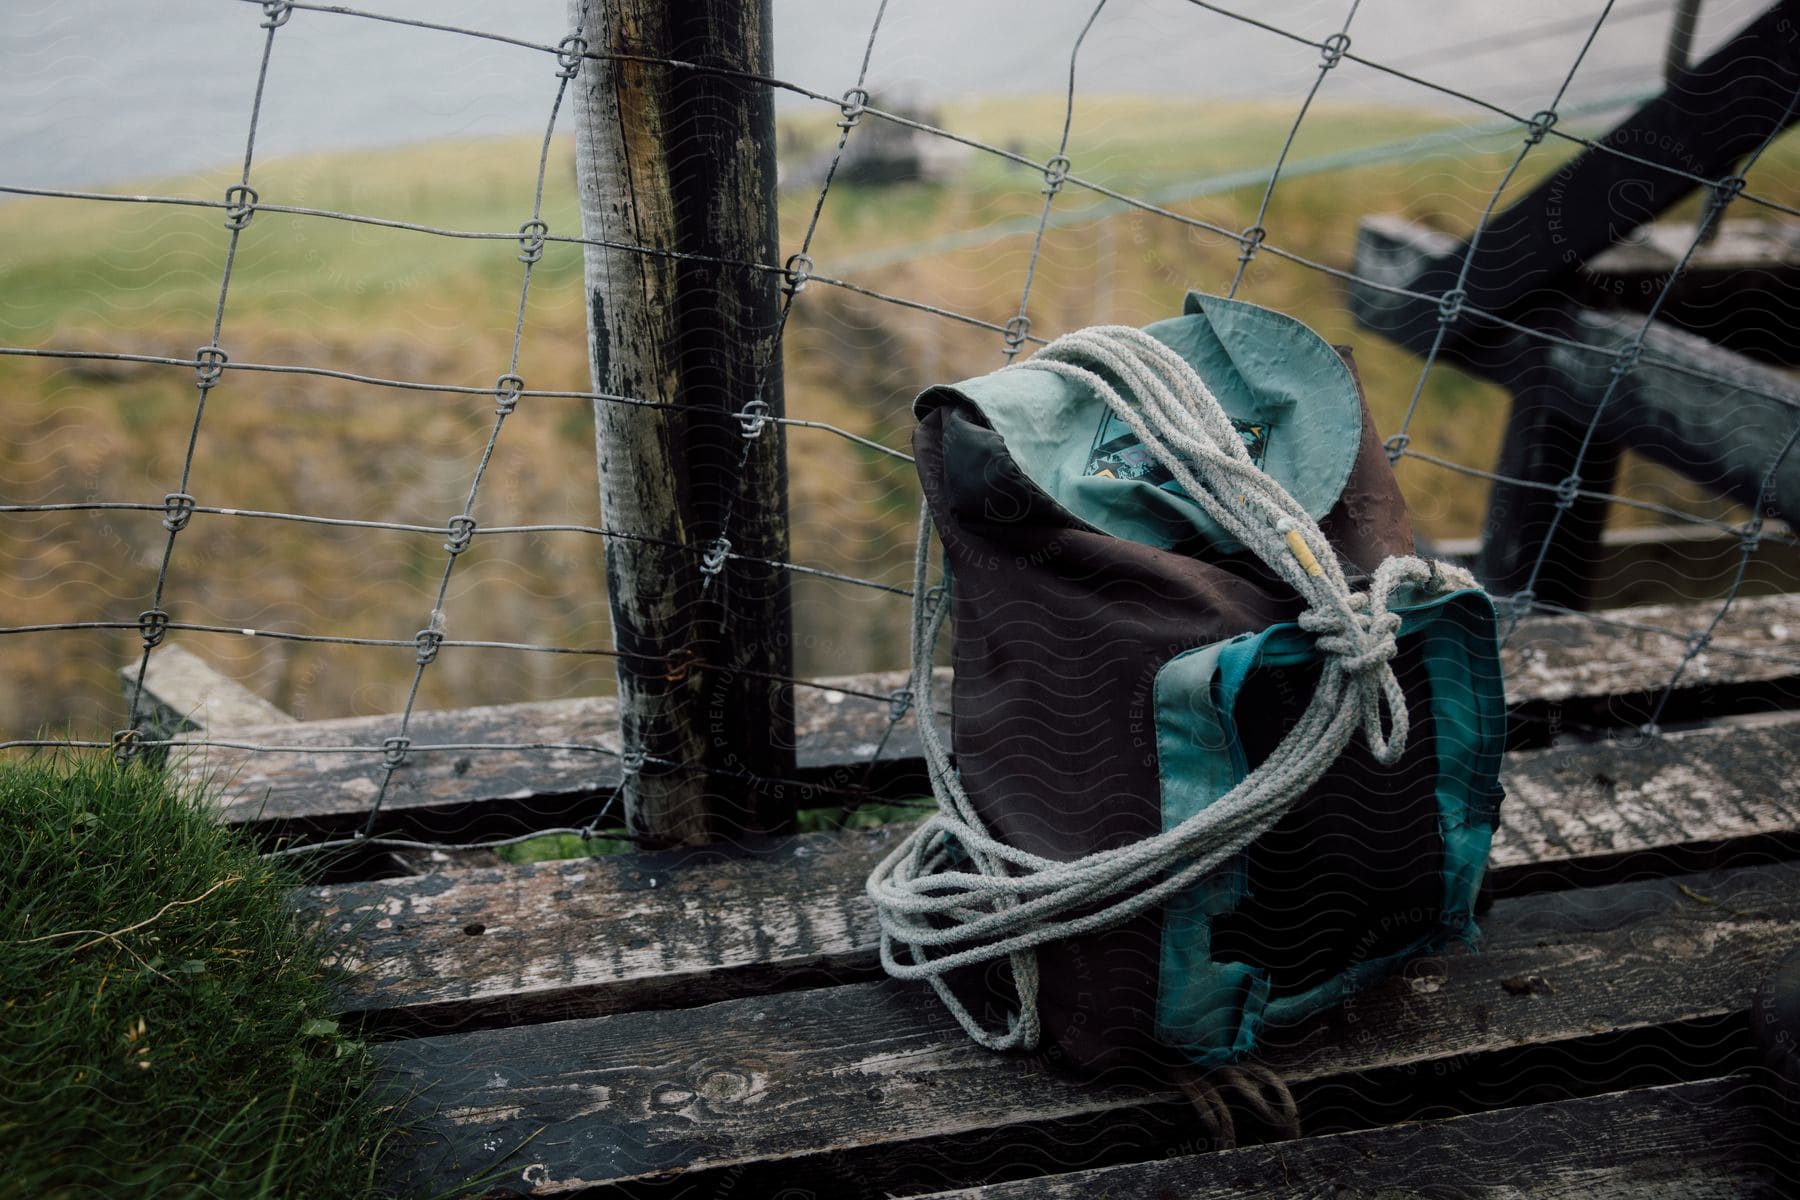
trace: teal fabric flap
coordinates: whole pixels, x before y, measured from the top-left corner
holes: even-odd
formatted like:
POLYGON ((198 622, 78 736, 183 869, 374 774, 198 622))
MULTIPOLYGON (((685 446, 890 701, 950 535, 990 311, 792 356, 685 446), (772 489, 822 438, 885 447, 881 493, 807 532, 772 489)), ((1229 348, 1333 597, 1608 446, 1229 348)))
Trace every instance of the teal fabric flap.
MULTIPOLYGON (((1184 315, 1147 326, 1145 331, 1178 352, 1206 381, 1262 466, 1317 519, 1334 506, 1355 462, 1362 433, 1362 408, 1353 376, 1334 350, 1304 323, 1246 302, 1189 293, 1184 315)), ((1210 518, 1137 445, 1135 437, 1091 389, 1046 371, 1005 370, 925 393, 916 407, 920 411, 954 393, 978 407, 1027 478, 1074 516, 1107 533, 1167 549, 1200 535, 1223 551, 1236 548, 1210 518)))
MULTIPOLYGON (((1434 716, 1439 827, 1444 839, 1442 926, 1397 954, 1361 962, 1309 990, 1272 1000, 1266 974, 1243 963, 1211 960, 1211 920, 1241 903, 1247 890, 1242 856, 1167 903, 1165 912, 1157 1003, 1157 1035, 1204 1066, 1230 1061, 1250 1047, 1263 1023, 1294 1021, 1327 1007, 1389 973, 1407 958, 1473 935, 1472 913, 1499 808, 1498 769, 1505 738, 1506 716, 1493 605, 1486 593, 1471 588, 1395 609, 1402 619, 1399 638, 1422 638, 1434 716)), ((1289 622, 1187 652, 1166 663, 1156 676, 1154 696, 1164 830, 1172 828, 1230 791, 1249 771, 1238 732, 1236 703, 1250 674, 1259 667, 1307 663, 1320 657, 1311 637, 1289 622)))

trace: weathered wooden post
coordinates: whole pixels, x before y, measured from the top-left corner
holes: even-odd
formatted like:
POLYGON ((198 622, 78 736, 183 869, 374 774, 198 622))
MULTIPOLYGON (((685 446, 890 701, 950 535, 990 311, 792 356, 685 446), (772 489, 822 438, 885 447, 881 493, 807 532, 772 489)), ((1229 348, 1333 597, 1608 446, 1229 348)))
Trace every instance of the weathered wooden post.
POLYGON ((784 412, 776 335, 783 276, 748 265, 778 263, 774 117, 770 88, 747 77, 771 71, 770 15, 764 0, 570 0, 586 52, 574 88, 578 176, 585 238, 591 369, 596 392, 656 402, 656 407, 595 401, 603 522, 628 538, 607 538, 606 555, 626 764, 625 812, 631 832, 654 841, 690 843, 780 828, 791 816, 795 796, 781 786, 752 781, 793 777, 792 657, 791 615, 786 573, 759 560, 787 561, 784 427, 758 418, 784 412))

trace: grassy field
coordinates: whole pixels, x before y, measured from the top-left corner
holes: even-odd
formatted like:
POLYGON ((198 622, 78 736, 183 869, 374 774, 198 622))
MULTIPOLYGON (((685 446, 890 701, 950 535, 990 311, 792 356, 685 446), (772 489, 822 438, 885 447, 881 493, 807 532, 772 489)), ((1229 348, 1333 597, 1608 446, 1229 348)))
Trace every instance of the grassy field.
POLYGON ((147 769, 124 770, 91 755, 78 761, 0 762, 0 1092, 0 1195, 58 1198, 281 1197, 327 1200, 373 1195, 378 1152, 400 1134, 388 1101, 379 1094, 369 1053, 333 1020, 323 945, 295 926, 287 897, 298 879, 212 820, 204 806, 147 769))
MULTIPOLYGON (((520 271, 514 243, 451 238, 262 212, 243 235, 221 339, 235 361, 308 364, 387 377, 487 387, 507 366, 520 271)), ((460 506, 492 413, 482 400, 290 375, 231 373, 208 401, 190 490, 205 504, 441 525, 460 506)), ((187 356, 208 337, 226 238, 213 209, 45 200, 0 204, 0 343, 187 356)), ((425 621, 443 558, 441 538, 201 515, 179 539, 166 606, 180 621, 408 639, 425 621)), ((812 252, 819 272, 996 323, 1016 313, 1028 258, 1042 180, 1032 171, 979 155, 950 184, 833 189, 812 252)), ((1420 113, 1320 106, 1307 119, 1265 220, 1271 243, 1338 268, 1348 267, 1358 218, 1386 211, 1457 233, 1472 228, 1518 141, 1420 113), (1303 174, 1313 156, 1435 135, 1403 161, 1303 174)), ((0 503, 129 499, 158 502, 177 480, 194 403, 191 371, 176 367, 0 358, 6 439, 0 445, 0 503)), ((998 334, 820 285, 797 304, 785 357, 789 411, 904 447, 911 399, 923 386, 1000 366, 998 334)), ((1048 334, 1100 321, 1145 322, 1177 312, 1186 287, 1223 291, 1237 263, 1234 241, 1070 189, 1059 196, 1030 297, 1034 332, 1048 334)), ((1125 97, 1082 97, 1069 154, 1081 174, 1234 230, 1254 218, 1261 184, 1218 190, 1207 181, 1271 163, 1292 119, 1291 105, 1198 106, 1125 97)), ((528 213, 537 144, 522 138, 304 158, 259 165, 254 179, 264 202, 342 210, 466 230, 513 230, 528 213)), ((9 515, 0 526, 0 602, 9 623, 131 618, 147 604, 164 538, 156 513, 9 515)), ((457 567, 447 614, 451 637, 609 645, 599 547, 580 534, 481 539, 457 567)), ((789 433, 795 559, 897 583, 907 577, 916 486, 907 465, 810 429, 789 433)), ((397 710, 412 675, 412 652, 188 634, 185 644, 297 716, 321 717, 397 710)), ((596 523, 591 414, 582 401, 529 400, 508 423, 476 513, 482 523, 596 523)), ((112 671, 137 647, 136 634, 88 632, 0 638, 0 731, 17 736, 50 725, 105 732, 121 723, 112 671)), ((1293 314, 1355 349, 1379 426, 1394 429, 1415 387, 1419 362, 1353 328, 1333 278, 1264 254, 1253 264, 1240 295, 1293 314)), ((904 659, 904 602, 835 583, 798 582, 799 668, 812 674, 899 666, 904 659)), ((612 687, 605 657, 447 650, 427 674, 422 704, 445 706, 600 693, 612 687)), ((534 276, 520 370, 533 388, 587 388, 579 248, 552 244, 534 276)), ((1442 366, 1428 380, 1412 432, 1416 448, 1480 467, 1490 464, 1507 402, 1500 391, 1442 366)), ((965 104, 941 114, 948 126, 1039 159, 1053 153, 1058 101, 1013 99, 965 104)), ((1421 529, 1438 536, 1474 533, 1486 494, 1479 482, 1407 462, 1400 473, 1421 529)), ((555 145, 544 216, 554 232, 577 228, 568 142, 555 145)), ((835 133, 830 112, 783 128, 783 150, 797 163, 835 133)), ((1634 466, 1627 481, 1642 494, 1698 508, 1710 503, 1664 475, 1634 466)), ((1794 198, 1798 156, 1785 141, 1759 169, 1761 190, 1794 198)), ((220 173, 144 184, 148 191, 212 197, 231 180, 220 173)), ((801 188, 783 195, 783 247, 797 246, 812 197, 801 188)), ((1513 184, 1521 189, 1567 156, 1547 142, 1513 184)))

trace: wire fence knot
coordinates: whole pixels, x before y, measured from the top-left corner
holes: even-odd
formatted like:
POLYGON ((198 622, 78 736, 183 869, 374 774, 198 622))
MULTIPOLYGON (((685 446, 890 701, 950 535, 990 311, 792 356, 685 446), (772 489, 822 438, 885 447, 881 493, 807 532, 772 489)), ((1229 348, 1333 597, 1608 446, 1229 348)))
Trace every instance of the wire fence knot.
POLYGON ((1008 320, 1003 329, 1006 352, 1007 356, 1016 355, 1031 332, 1031 322, 1029 316, 1021 314, 1008 320))
POLYGON ((1053 196, 1061 191, 1068 178, 1072 163, 1066 155, 1058 154, 1045 162, 1042 167, 1044 181, 1043 194, 1053 196))
POLYGON ((945 585, 940 583, 929 588, 925 593, 923 599, 927 614, 934 614, 939 607, 944 601, 947 595, 947 589, 945 585))
POLYGON ((245 184, 237 184, 230 187, 225 191, 226 211, 225 227, 235 231, 244 229, 249 223, 255 212, 259 197, 255 189, 245 184))
POLYGON ((806 253, 801 252, 790 256, 784 264, 784 272, 785 276, 784 289, 789 295, 797 295, 804 289, 811 278, 815 263, 806 253))
POLYGON ((383 747, 382 765, 389 771, 396 769, 405 762, 408 750, 412 743, 412 739, 404 734, 384 738, 383 747))
POLYGON ((449 519, 447 527, 448 540, 444 545, 445 550, 454 555, 459 555, 468 549, 477 524, 473 518, 466 513, 456 515, 449 519))
POLYGON ((228 355, 215 344, 200 347, 196 350, 194 363, 197 377, 197 385, 204 391, 216 384, 229 360, 228 355))
POLYGON ((524 390, 524 382, 520 376, 508 373, 499 377, 495 386, 496 414, 503 417, 512 414, 524 390))
POLYGON ((718 575, 723 568, 730 554, 731 542, 727 537, 721 536, 711 543, 703 553, 700 567, 702 574, 709 578, 718 575))
POLYGON ((869 98, 869 92, 861 87, 853 87, 845 92, 840 103, 841 120, 837 123, 839 129, 847 131, 856 125, 864 114, 869 98))
POLYGON ((538 262, 542 258, 548 226, 543 220, 532 219, 521 224, 519 232, 519 240, 520 252, 517 260, 528 265, 538 262))
POLYGON ((1557 498, 1557 508, 1567 510, 1579 495, 1581 490, 1581 480, 1577 474, 1572 473, 1560 480, 1555 489, 1555 494, 1557 498))
POLYGON ((138 628, 145 647, 152 648, 160 644, 164 639, 170 620, 168 612, 158 607, 140 612, 137 619, 138 628))
POLYGON ((890 722, 899 722, 912 707, 915 697, 914 691, 907 688, 899 688, 890 693, 889 702, 890 722))
POLYGON ((291 17, 293 8, 291 0, 262 0, 261 6, 265 19, 260 23, 260 27, 266 29, 274 29, 286 24, 291 17))
POLYGON ((556 57, 559 69, 558 76, 565 79, 573 79, 578 72, 588 49, 587 41, 578 34, 569 34, 558 43, 556 57))
POLYGON ((1713 185, 1714 202, 1718 207, 1722 207, 1738 197, 1745 191, 1747 184, 1744 176, 1734 174, 1723 178, 1713 185))
POLYGON ((1618 352, 1610 369, 1611 374, 1618 377, 1622 377, 1638 367, 1642 352, 1641 344, 1634 342, 1618 352))
POLYGON ((1384 441, 1383 446, 1390 465, 1396 462, 1403 455, 1411 440, 1410 436, 1404 433, 1399 433, 1389 437, 1384 441))
POLYGON ((1546 109, 1538 112, 1527 122, 1526 145, 1539 145, 1548 133, 1557 123, 1558 115, 1554 110, 1546 109))
POLYGON ((417 648, 416 661, 418 665, 425 666, 435 660, 444 638, 443 632, 434 628, 424 628, 415 633, 415 643, 417 648))
POLYGON ((178 533, 187 526, 195 509, 195 499, 191 494, 177 492, 165 494, 163 525, 169 533, 178 533))
POLYGON ((1512 619, 1516 621, 1530 615, 1535 608, 1535 592, 1528 588, 1514 593, 1507 601, 1512 619))
POLYGON ((1329 71, 1338 65, 1351 45, 1351 38, 1345 33, 1339 32, 1331 35, 1320 45, 1322 70, 1329 71))
POLYGON ((770 418, 770 405, 759 397, 747 403, 736 415, 740 425, 741 435, 745 440, 754 440, 759 437, 764 427, 770 418))
POLYGON ((1465 289, 1456 288, 1445 293, 1439 298, 1438 307, 1439 320, 1441 324, 1448 325, 1454 323, 1460 315, 1467 298, 1465 289))
POLYGON ((1239 263, 1249 263, 1266 240, 1267 231, 1261 224, 1255 224, 1244 229, 1237 237, 1242 249, 1238 259, 1239 263))
POLYGON ((111 748, 116 760, 122 765, 128 764, 142 752, 142 731, 135 727, 115 731, 111 736, 111 748))
POLYGON ((1691 660, 1705 651, 1712 639, 1712 633, 1708 631, 1698 631, 1686 637, 1684 645, 1685 649, 1684 657, 1691 660))
POLYGON ((634 748, 624 752, 621 756, 620 763, 622 774, 628 778, 636 777, 641 771, 646 761, 646 756, 643 750, 638 748, 634 748))

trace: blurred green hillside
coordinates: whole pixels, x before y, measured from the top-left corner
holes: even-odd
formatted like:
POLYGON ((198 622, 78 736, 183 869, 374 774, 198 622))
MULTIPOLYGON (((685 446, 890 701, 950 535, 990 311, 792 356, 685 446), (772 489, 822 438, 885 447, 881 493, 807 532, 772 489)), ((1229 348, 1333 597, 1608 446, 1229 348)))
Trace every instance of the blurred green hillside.
MULTIPOLYGON (((302 364, 386 378, 488 388, 507 365, 521 272, 513 241, 464 239, 262 211, 242 236, 221 337, 234 362, 302 364)), ((289 374, 229 372, 207 402, 190 490, 203 505, 442 525, 460 506, 493 414, 486 399, 289 374)), ((0 344, 189 357, 209 334, 227 237, 216 209, 44 199, 0 204, 0 344)), ((178 542, 165 606, 179 622, 407 639, 425 623, 443 560, 442 537, 199 514, 178 542)), ((833 188, 811 251, 818 273, 999 324, 1017 312, 1043 181, 1035 171, 978 154, 949 183, 833 188)), ((1359 217, 1385 211, 1460 234, 1473 227, 1516 149, 1519 136, 1402 111, 1317 106, 1303 125, 1264 221, 1271 245, 1347 270, 1359 217), (1390 160, 1318 173, 1317 157, 1403 142, 1390 160)), ((178 479, 195 397, 190 368, 1 357, 0 503, 160 500, 178 479)), ((789 411, 905 448, 911 398, 924 386, 1001 366, 998 333, 817 283, 799 299, 784 349, 789 411)), ((1291 104, 1220 106, 1081 96, 1069 153, 1079 175, 1232 230, 1250 225, 1293 115, 1291 104), (1237 171, 1243 184, 1223 191, 1208 182, 1237 171)), ((1177 312, 1185 288, 1224 291, 1238 262, 1235 241, 1071 187, 1057 197, 1028 307, 1038 335, 1104 321, 1143 323, 1177 312)), ((252 179, 264 203, 340 210, 464 231, 512 231, 529 215, 537 142, 518 138, 259 163, 252 179)), ((80 512, 0 517, 0 624, 132 618, 147 605, 165 536, 156 513, 80 512)), ((456 569, 447 612, 451 637, 602 647, 610 645, 599 545, 584 534, 480 537, 456 569)), ((816 430, 789 431, 795 560, 900 584, 908 577, 916 487, 908 465, 816 430)), ((412 674, 413 651, 176 633, 186 646, 297 715, 309 718, 396 711, 412 674)), ((528 399, 508 421, 475 514, 482 524, 598 523, 591 411, 582 400, 528 399)), ((136 633, 83 631, 0 637, 0 734, 107 731, 121 723, 113 671, 137 648, 136 633)), ((1354 345, 1377 424, 1392 431, 1414 390, 1420 363, 1353 327, 1334 277, 1264 254, 1253 263, 1239 295, 1303 318, 1331 340, 1354 345)), ((827 673, 900 666, 904 660, 905 601, 846 585, 802 578, 795 583, 800 671, 827 673)), ((421 704, 442 707, 609 692, 612 664, 605 657, 448 649, 427 674, 421 704)), ((534 275, 519 372, 534 389, 587 389, 579 246, 551 243, 534 275)), ((1416 448, 1477 467, 1490 466, 1507 400, 1501 392, 1440 365, 1429 377, 1412 430, 1416 448)), ((939 114, 949 127, 1040 160, 1055 152, 1059 99, 972 102, 939 114)), ((1436 537, 1474 534, 1486 495, 1480 481, 1407 461, 1400 474, 1421 530, 1436 537)), ((544 214, 553 234, 578 230, 570 145, 555 144, 544 214)), ((833 110, 783 127, 784 162, 814 156, 836 133, 833 110)), ((1679 481, 1634 464, 1626 482, 1645 497, 1723 512, 1679 481)), ((1759 191, 1794 200, 1800 153, 1786 140, 1757 168, 1759 191)), ((226 172, 142 184, 144 192, 214 198, 234 179, 226 172)), ((783 194, 783 253, 796 249, 814 196, 799 183, 783 194)), ((1520 190, 1568 156, 1554 141, 1538 148, 1512 186, 1520 190)))

